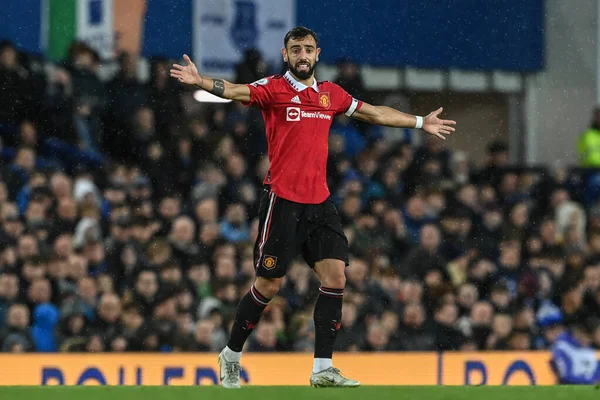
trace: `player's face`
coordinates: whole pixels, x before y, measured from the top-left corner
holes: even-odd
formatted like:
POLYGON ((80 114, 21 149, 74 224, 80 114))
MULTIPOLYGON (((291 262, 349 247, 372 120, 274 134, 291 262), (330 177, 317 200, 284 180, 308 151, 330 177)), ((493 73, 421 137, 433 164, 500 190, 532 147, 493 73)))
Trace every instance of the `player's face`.
POLYGON ((311 35, 301 38, 293 38, 289 40, 286 48, 282 48, 283 61, 287 63, 288 68, 296 78, 303 80, 308 79, 313 76, 320 52, 320 48, 316 47, 315 39, 311 35))

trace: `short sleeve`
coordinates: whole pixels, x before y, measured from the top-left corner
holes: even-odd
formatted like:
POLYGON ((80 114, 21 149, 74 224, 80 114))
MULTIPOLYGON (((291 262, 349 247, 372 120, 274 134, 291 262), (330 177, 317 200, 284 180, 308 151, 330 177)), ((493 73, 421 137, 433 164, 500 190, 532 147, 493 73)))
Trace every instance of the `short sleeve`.
POLYGON ((262 109, 268 108, 272 101, 272 88, 273 84, 271 78, 263 78, 247 85, 250 90, 250 102, 242 104, 249 105, 255 105, 262 109))
POLYGON ((354 98, 344 90, 344 89, 337 85, 336 86, 338 95, 340 100, 338 104, 339 106, 336 111, 336 115, 344 113, 350 117, 357 110, 362 106, 363 102, 359 100, 354 98))

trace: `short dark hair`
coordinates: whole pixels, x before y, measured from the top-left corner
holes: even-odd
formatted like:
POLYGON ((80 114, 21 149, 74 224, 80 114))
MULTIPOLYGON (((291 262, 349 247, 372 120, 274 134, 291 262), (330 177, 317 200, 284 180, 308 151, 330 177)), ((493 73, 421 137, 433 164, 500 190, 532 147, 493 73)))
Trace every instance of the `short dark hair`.
POLYGON ((290 39, 298 39, 303 38, 308 36, 312 36, 316 43, 318 48, 318 37, 316 33, 310 29, 302 26, 299 26, 292 29, 285 35, 284 42, 284 47, 288 48, 287 45, 290 39))

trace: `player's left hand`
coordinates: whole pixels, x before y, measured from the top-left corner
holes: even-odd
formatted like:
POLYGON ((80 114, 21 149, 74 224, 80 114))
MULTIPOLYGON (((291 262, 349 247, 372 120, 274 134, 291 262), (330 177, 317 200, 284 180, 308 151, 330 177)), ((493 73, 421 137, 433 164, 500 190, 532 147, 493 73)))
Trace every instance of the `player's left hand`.
POLYGON ((449 125, 454 125, 457 123, 452 120, 443 120, 437 117, 442 113, 443 109, 441 106, 438 110, 432 112, 425 117, 424 116, 422 129, 429 134, 433 135, 443 140, 447 140, 445 135, 448 135, 455 131, 455 129, 449 125))

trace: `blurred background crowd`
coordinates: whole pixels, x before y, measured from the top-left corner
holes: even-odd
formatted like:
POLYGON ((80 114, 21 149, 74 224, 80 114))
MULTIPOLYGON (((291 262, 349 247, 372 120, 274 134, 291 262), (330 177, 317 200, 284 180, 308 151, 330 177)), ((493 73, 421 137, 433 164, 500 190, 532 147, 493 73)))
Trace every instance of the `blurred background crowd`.
MULTIPOLYGON (((64 64, 49 64, 4 42, 0 43, 0 327, 1 352, 221 351, 239 299, 247 292, 254 279, 253 245, 257 234, 257 199, 268 164, 261 111, 238 104, 211 104, 194 101, 194 92, 169 79, 170 59, 150 59, 148 80, 140 79, 140 60, 124 52, 114 70, 101 69, 100 57, 83 43, 74 43, 64 64)), ((600 208, 595 204, 600 191, 571 178, 567 172, 509 165, 507 143, 490 140, 484 165, 474 165, 466 152, 452 152, 452 142, 419 137, 418 133, 363 125, 340 115, 331 127, 328 173, 330 189, 341 214, 351 250, 341 327, 336 344, 336 351, 544 350, 565 327, 585 321, 594 333, 594 347, 600 344, 600 287, 600 208)), ((271 302, 246 347, 250 351, 312 351, 314 343, 313 310, 319 284, 311 270, 300 259, 292 264, 281 291, 271 302)), ((368 101, 383 100, 364 89, 359 66, 347 60, 340 61, 337 82, 353 96, 368 101)), ((257 51, 249 51, 237 68, 236 82, 249 83, 273 73, 257 51)))

